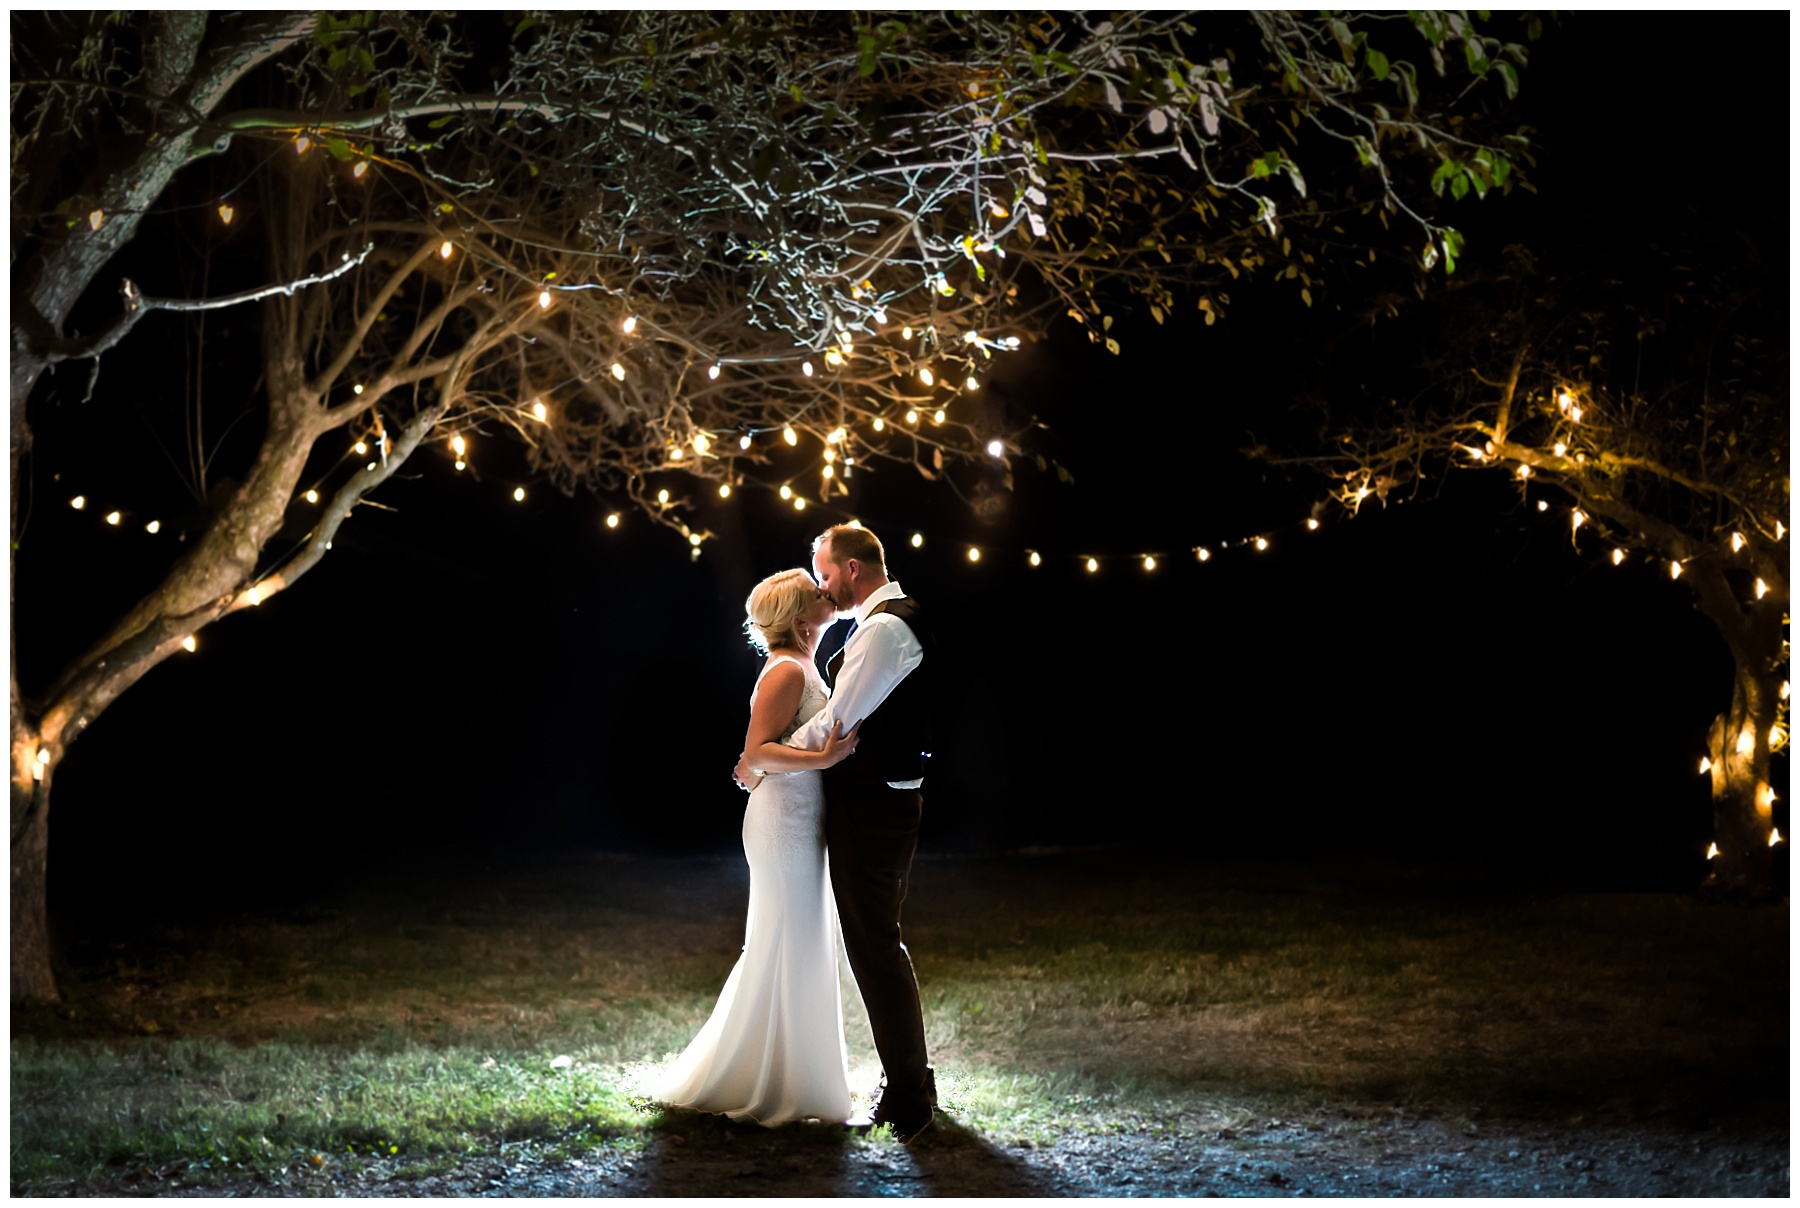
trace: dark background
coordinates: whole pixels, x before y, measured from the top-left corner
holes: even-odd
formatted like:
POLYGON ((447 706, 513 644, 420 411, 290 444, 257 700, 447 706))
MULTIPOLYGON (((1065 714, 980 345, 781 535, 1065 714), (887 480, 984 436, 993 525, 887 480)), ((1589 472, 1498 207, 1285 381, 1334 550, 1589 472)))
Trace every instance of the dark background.
MULTIPOLYGON (((1710 805, 1697 767, 1707 725, 1729 698, 1729 659, 1681 585, 1636 560, 1617 570, 1497 476, 1459 475, 1440 494, 1302 530, 1319 489, 1238 455, 1251 442, 1281 436, 1319 320, 1289 295, 1244 292, 1224 323, 1125 321, 1116 359, 1064 323, 1051 340, 1000 359, 986 390, 1045 421, 1039 447, 1074 472, 1072 486, 1019 460, 1016 493, 977 509, 899 465, 858 472, 848 506, 797 513, 766 492, 745 491, 700 513, 721 536, 694 562, 681 539, 612 501, 533 488, 524 505, 509 497, 519 472, 491 442, 476 454, 479 482, 425 452, 346 527, 331 556, 295 589, 199 634, 200 652, 161 665, 91 726, 57 775, 51 872, 52 911, 133 901, 238 900, 440 860, 589 848, 685 850, 735 845, 744 797, 729 783, 758 663, 739 632, 744 595, 763 574, 805 562, 808 540, 825 523, 855 515, 887 541, 893 576, 932 608, 944 635, 944 712, 926 795, 926 852, 1141 843, 1217 855, 1382 854, 1433 860, 1499 856, 1612 884, 1692 885, 1702 874, 1710 805), (1189 547, 1270 532, 1270 552, 1233 549, 1199 565, 1189 547), (1166 555, 1151 574, 1129 555, 1166 555)), ((1729 220, 1786 268, 1786 15, 1583 14, 1552 23, 1523 78, 1519 119, 1539 127, 1538 195, 1465 201, 1455 216, 1474 248, 1652 237, 1672 224, 1729 220)), ((171 547, 142 533, 142 517, 181 497, 144 425, 120 419, 149 382, 126 346, 112 356, 90 404, 71 375, 33 405, 40 452, 27 466, 30 525, 16 564, 16 652, 27 681, 66 656, 147 584, 171 547), (116 530, 65 505, 76 492, 139 514, 116 530)))

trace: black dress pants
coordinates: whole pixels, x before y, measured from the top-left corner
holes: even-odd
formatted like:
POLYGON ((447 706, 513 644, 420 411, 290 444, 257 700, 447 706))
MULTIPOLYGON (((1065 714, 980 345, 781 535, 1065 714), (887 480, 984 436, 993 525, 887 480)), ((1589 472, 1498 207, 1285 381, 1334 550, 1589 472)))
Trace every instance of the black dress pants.
POLYGON ((826 829, 830 872, 849 962, 866 1009, 890 1094, 898 1098, 923 1093, 927 1072, 927 1058, 917 982, 910 958, 901 940, 900 915, 908 890, 922 807, 920 791, 874 786, 832 785, 828 787, 826 829))

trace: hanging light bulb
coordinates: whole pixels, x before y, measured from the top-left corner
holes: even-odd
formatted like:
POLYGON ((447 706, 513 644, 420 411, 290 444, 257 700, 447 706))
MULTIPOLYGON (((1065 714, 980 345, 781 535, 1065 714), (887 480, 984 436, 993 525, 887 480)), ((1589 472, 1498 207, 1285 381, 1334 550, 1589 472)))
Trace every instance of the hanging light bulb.
POLYGON ((939 409, 933 413, 933 422, 940 425, 945 422, 946 413, 943 409, 939 409))
POLYGON ((1098 568, 1097 558, 1089 557, 1086 561, 1085 565, 1088 572, 1093 573, 1097 572, 1098 568))
POLYGON ((1157 562, 1154 556, 1146 555, 1143 560, 1143 564, 1146 571, 1155 571, 1157 562))
POLYGON ((745 433, 740 437, 739 444, 740 449, 748 451, 751 447, 754 440, 749 433, 745 433))
POLYGON ((721 499, 728 499, 732 492, 732 487, 728 484, 721 484, 717 491, 721 499))
POLYGON ((366 161, 359 161, 352 169, 353 178, 359 179, 366 173, 368 165, 366 161))
POLYGON ((705 456, 710 448, 711 440, 706 432, 696 432, 692 440, 692 447, 697 455, 705 456))
POLYGON ((1554 455, 1559 458, 1563 457, 1567 450, 1567 445, 1563 442, 1559 441, 1554 443, 1553 448, 1554 455))
POLYGON ((914 532, 909 540, 913 548, 917 549, 922 547, 924 540, 922 533, 914 532))
POLYGON ((905 413, 905 419, 908 424, 916 424, 918 420, 918 411, 910 409, 905 413))
POLYGON ((1622 548, 1615 548, 1612 553, 1611 560, 1615 566, 1622 564, 1627 552, 1622 548))
POLYGON ((981 553, 978 548, 971 546, 967 552, 968 559, 972 564, 980 561, 981 553))
POLYGON ((828 349, 825 354, 825 359, 827 364, 833 367, 841 366, 844 363, 842 355, 835 349, 828 349))
POLYGON ((1269 547, 1269 542, 1263 537, 1258 536, 1255 540, 1255 546, 1258 551, 1266 551, 1269 547))
POLYGON ((1028 564, 1034 568, 1040 566, 1042 560, 1040 554, 1036 551, 1028 551, 1028 564))
POLYGON ((319 497, 316 489, 310 489, 305 492, 304 498, 311 504, 317 504, 319 497))
POLYGON ((151 534, 155 534, 159 532, 160 528, 160 520, 153 520, 146 525, 146 531, 151 534))
POLYGON ((1578 508, 1572 510, 1571 517, 1572 530, 1578 530, 1581 525, 1585 522, 1587 518, 1584 512, 1578 508))
POLYGON ((879 433, 885 430, 885 423, 884 419, 880 417, 876 417, 872 423, 872 430, 879 433))
POLYGON ((513 493, 513 497, 516 502, 522 502, 525 497, 525 491, 523 487, 516 487, 513 493))
POLYGON ((828 444, 838 444, 843 442, 847 436, 847 431, 844 427, 840 426, 828 433, 826 439, 828 444))
POLYGON ((698 547, 701 545, 703 539, 701 535, 697 533, 688 533, 688 540, 691 546, 698 547))
POLYGON ((658 491, 657 500, 660 505, 667 505, 670 499, 670 492, 665 488, 658 491))
POLYGON ((903 340, 911 340, 913 336, 913 329, 908 325, 903 327, 902 335, 903 340))
POLYGON ((296 138, 295 143, 297 154, 303 155, 310 146, 311 140, 309 136, 302 134, 296 138))
POLYGON ((668 456, 671 461, 681 461, 684 455, 684 450, 679 446, 671 446, 668 452, 668 456))
POLYGON ((1741 532, 1732 532, 1730 540, 1731 550, 1734 554, 1742 550, 1746 542, 1741 532))
POLYGON ((441 258, 447 260, 453 255, 454 249, 453 243, 449 240, 445 240, 440 244, 439 253, 441 258))
POLYGON ((1699 774, 1705 775, 1710 772, 1713 766, 1710 757, 1703 756, 1700 762, 1699 769, 1699 774))
POLYGON ((778 493, 780 498, 785 501, 792 498, 793 493, 789 485, 783 484, 779 489, 778 493))
POLYGON ((624 366, 618 362, 613 362, 610 367, 611 375, 617 380, 623 382, 626 378, 627 374, 624 366))
POLYGON ((987 444, 986 449, 989 455, 996 458, 1000 458, 1004 453, 1004 444, 998 439, 994 439, 987 444))
POLYGON ((1772 827, 1770 837, 1768 842, 1770 847, 1775 847, 1783 841, 1778 828, 1772 827))
POLYGON ((541 291, 538 297, 538 304, 541 309, 548 309, 551 304, 552 298, 550 290, 546 289, 541 291))
POLYGON ((1682 572, 1682 567, 1680 561, 1672 561, 1670 564, 1671 579, 1679 579, 1682 572))
POLYGON ((367 451, 367 443, 359 439, 353 446, 354 451, 358 456, 366 455, 367 451))
POLYGON ((624 334, 628 335, 632 334, 636 327, 638 322, 638 317, 634 314, 626 317, 621 324, 621 329, 624 334))
POLYGON ((1711 860, 1717 857, 1720 853, 1716 842, 1711 842, 1706 854, 1706 859, 1711 860))
POLYGON ((796 511, 804 511, 807 505, 806 501, 803 497, 795 496, 793 500, 793 504, 796 511))
POLYGON ((977 378, 971 375, 965 380, 965 388, 969 391, 976 391, 979 387, 979 382, 977 378))
POLYGON ((1748 756, 1752 754, 1755 747, 1755 735, 1752 729, 1747 726, 1741 732, 1736 747, 1737 753, 1741 756, 1748 756))
POLYGON ((1209 561, 1212 556, 1211 551, 1205 547, 1201 547, 1196 550, 1196 557, 1197 561, 1204 562, 1209 561))
POLYGON ((79 495, 70 499, 70 505, 73 510, 83 510, 86 505, 86 501, 85 496, 79 495))
POLYGON ((535 418, 540 422, 547 423, 547 406, 540 400, 535 400, 532 406, 532 412, 535 418))
POLYGON ((228 204, 221 204, 218 208, 218 213, 224 224, 229 225, 234 217, 235 212, 233 207, 228 204))
POLYGON ((935 378, 931 371, 928 367, 921 367, 918 373, 918 377, 922 384, 929 388, 935 384, 935 378))
POLYGON ((709 379, 715 380, 720 376, 721 370, 721 365, 716 363, 709 368, 708 373, 709 379))
POLYGON ((195 638, 191 634, 183 639, 181 644, 183 649, 190 653, 195 652, 197 648, 197 643, 195 638))
POLYGON ((835 473, 835 467, 829 463, 825 463, 821 469, 821 477, 828 480, 834 477, 835 473))
POLYGON ((1765 596, 1769 590, 1768 584, 1763 578, 1758 577, 1755 582, 1754 587, 1756 598, 1759 600, 1765 596))
POLYGON ((610 529, 616 529, 619 525, 621 516, 617 513, 610 513, 605 519, 605 525, 610 529))
POLYGON ((1757 788, 1756 799, 1757 808, 1764 812, 1770 812, 1777 796, 1772 787, 1766 783, 1760 783, 1757 788))
POLYGON ((814 368, 810 360, 803 362, 802 369, 804 376, 811 378, 814 374, 814 368))
POLYGON ((108 525, 117 526, 123 517, 119 511, 114 511, 107 514, 105 521, 108 525))
POLYGON ((466 443, 465 438, 459 434, 452 438, 451 445, 453 452, 459 456, 463 456, 466 452, 466 443))
POLYGON ((790 425, 784 425, 782 435, 785 442, 791 447, 797 445, 798 435, 790 425))
POLYGON ((1541 513, 1547 511, 1549 505, 1547 501, 1539 500, 1537 505, 1538 509, 1541 513))
POLYGON ((1316 531, 1319 527, 1319 522, 1314 518, 1309 518, 1306 522, 1306 526, 1309 531, 1316 531))

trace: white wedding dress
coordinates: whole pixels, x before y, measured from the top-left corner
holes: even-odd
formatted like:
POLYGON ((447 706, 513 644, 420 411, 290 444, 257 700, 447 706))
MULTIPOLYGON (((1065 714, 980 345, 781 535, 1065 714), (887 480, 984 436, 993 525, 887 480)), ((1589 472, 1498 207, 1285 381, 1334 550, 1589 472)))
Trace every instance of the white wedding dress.
MULTIPOLYGON (((768 774, 749 796, 741 836, 751 875, 745 945, 708 1021, 650 1094, 657 1101, 772 1126, 798 1120, 845 1121, 851 1110, 839 977, 840 927, 826 863, 821 773, 768 774)), ((814 668, 801 663, 806 679, 798 711, 781 736, 783 742, 827 703, 828 693, 814 668)), ((764 675, 782 656, 768 659, 764 675)))

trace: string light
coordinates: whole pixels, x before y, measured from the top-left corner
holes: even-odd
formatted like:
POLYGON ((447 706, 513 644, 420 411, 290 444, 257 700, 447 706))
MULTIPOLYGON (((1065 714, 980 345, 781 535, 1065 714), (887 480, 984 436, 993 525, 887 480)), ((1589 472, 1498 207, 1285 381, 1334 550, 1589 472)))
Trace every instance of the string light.
POLYGON ((968 391, 976 391, 979 387, 979 382, 977 378, 971 375, 966 379, 965 386, 968 391))
POLYGON ((359 396, 364 392, 364 386, 359 383, 354 385, 353 386, 353 394, 359 396))
POLYGON ((1527 479, 1531 476, 1532 470, 1529 465, 1521 465, 1518 470, 1518 477, 1522 480, 1527 479))
POLYGON ((1765 813, 1771 811, 1777 796, 1772 787, 1766 783, 1759 783, 1757 790, 1756 803, 1758 809, 1765 813))
POLYGON ((1205 562, 1210 560, 1212 556, 1211 551, 1205 547, 1199 547, 1196 551, 1196 559, 1200 562, 1205 562))
POLYGON ((880 433, 885 429, 885 423, 884 419, 880 417, 876 417, 873 421, 872 426, 873 431, 880 433))
POLYGON ((235 213, 234 208, 228 204, 221 204, 218 208, 218 214, 225 225, 230 225, 235 213))
POLYGON ((636 314, 625 317, 621 325, 622 332, 627 335, 633 334, 638 321, 636 314))
POLYGON ((123 517, 119 511, 114 511, 107 514, 104 519, 107 524, 113 526, 117 526, 123 517))
POLYGON ((841 366, 844 363, 842 355, 835 349, 828 349, 825 354, 825 359, 827 364, 833 367, 841 366))
POLYGON ((824 463, 828 465, 835 462, 837 454, 832 449, 827 448, 822 455, 824 463))
POLYGON ((253 586, 247 590, 246 597, 249 603, 253 606, 259 606, 262 600, 260 589, 253 586))
POLYGON ((367 443, 359 439, 353 446, 354 452, 360 456, 366 455, 367 451, 367 443))
POLYGON ((513 497, 516 502, 522 502, 525 498, 526 493, 523 487, 516 487, 513 493, 513 497))
POLYGON ((933 415, 933 423, 940 424, 944 423, 946 416, 946 412, 942 409, 938 409, 933 415))
POLYGON ((1622 548, 1615 548, 1612 553, 1611 557, 1612 563, 1616 566, 1621 565, 1626 556, 1626 551, 1622 548))
POLYGON ((828 433, 826 439, 828 444, 836 444, 841 443, 846 439, 848 434, 846 429, 841 426, 828 433))
POLYGON ((1097 559, 1090 557, 1086 561, 1086 568, 1089 573, 1093 573, 1097 572, 1099 565, 1097 559))
POLYGON ((1143 559, 1143 564, 1146 571, 1155 571, 1157 564, 1155 556, 1146 555, 1143 559))
POLYGON ((658 503, 662 505, 668 505, 670 498, 670 492, 665 488, 659 490, 657 496, 658 503))
POLYGON ((902 339, 910 341, 913 337, 913 329, 909 325, 903 326, 902 333, 902 339))
POLYGON ((1581 525, 1585 522, 1587 518, 1584 512, 1578 508, 1572 510, 1571 517, 1572 530, 1578 530, 1581 525))
POLYGON ((295 141, 296 150, 298 155, 303 155, 310 146, 311 141, 309 136, 302 134, 295 141))
POLYGON ((721 499, 728 499, 732 492, 731 484, 721 484, 717 491, 721 499))
POLYGON ((668 453, 670 461, 681 461, 684 455, 684 450, 678 446, 670 446, 668 453))
POLYGON ((466 443, 465 438, 459 434, 452 438, 451 445, 454 453, 460 457, 466 454, 466 443))
POLYGON ((1746 542, 1741 532, 1732 532, 1730 540, 1731 550, 1734 554, 1742 550, 1746 542))
POLYGON ((454 469, 459 472, 464 470, 466 467, 466 462, 459 458, 454 464, 454 469))
POLYGON ((1266 551, 1269 547, 1269 543, 1266 538, 1258 536, 1255 540, 1255 548, 1259 551, 1266 551))
POLYGON ((793 495, 791 487, 784 483, 779 489, 778 493, 780 498, 784 501, 791 499, 793 495))
POLYGON ((709 368, 708 373, 709 379, 713 380, 717 380, 721 372, 721 368, 720 364, 716 363, 709 368))
POLYGON ((827 479, 833 478, 835 473, 834 467, 829 463, 822 465, 821 474, 822 478, 827 479))
POLYGON ((1752 754, 1755 746, 1755 735, 1752 729, 1747 726, 1741 732, 1736 747, 1737 754, 1741 756, 1748 756, 1752 754))
POLYGON ((1581 423, 1583 413, 1581 407, 1572 405, 1569 414, 1572 422, 1581 423))
POLYGON ((905 414, 905 421, 909 424, 916 424, 918 420, 918 411, 910 409, 905 414))
POLYGON ((1553 448, 1554 455, 1559 458, 1563 457, 1567 450, 1567 445, 1563 442, 1559 441, 1554 443, 1553 448))
POLYGON ((610 367, 610 374, 617 380, 623 382, 627 376, 625 368, 620 362, 613 362, 610 367))
POLYGON ((1771 848, 1776 846, 1783 841, 1778 828, 1772 827, 1769 842, 1771 848))
POLYGON ((691 546, 698 547, 701 545, 703 539, 701 535, 697 533, 688 533, 688 540, 691 546))
POLYGON ((70 506, 75 510, 83 510, 87 503, 85 496, 79 495, 70 499, 70 506))
POLYGON ((811 361, 807 359, 802 366, 803 375, 809 378, 814 375, 814 368, 811 361))
POLYGON ((978 548, 971 546, 967 552, 968 560, 972 563, 980 562, 981 553, 978 548))
POLYGON ((540 422, 547 423, 547 406, 540 400, 533 402, 532 412, 535 418, 540 422))
POLYGON ((191 634, 183 639, 181 645, 184 650, 190 653, 196 652, 197 647, 197 643, 195 638, 191 634))
POLYGON ((752 436, 748 433, 746 433, 740 437, 739 444, 740 449, 745 450, 749 450, 753 442, 752 436))
POLYGON ((1787 738, 1786 731, 1777 723, 1772 726, 1769 732, 1768 740, 1771 751, 1779 750, 1785 745, 1787 738))
POLYGON ((1710 843, 1705 857, 1709 860, 1715 859, 1720 853, 1716 842, 1710 843))
POLYGON ((924 543, 924 539, 922 534, 918 532, 914 532, 910 539, 911 546, 916 549, 921 548, 924 543))
POLYGON ((1309 531, 1316 531, 1319 527, 1319 521, 1315 518, 1309 518, 1306 522, 1306 526, 1309 531))
POLYGON ((791 447, 796 446, 798 441, 797 432, 789 425, 784 425, 782 435, 785 442, 791 447))
POLYGON ((619 526, 620 520, 620 514, 616 513, 609 513, 605 519, 605 525, 610 529, 615 529, 619 526))
POLYGON ((1547 501, 1539 500, 1537 506, 1540 513, 1547 512, 1549 505, 1547 501))
POLYGON ((792 501, 796 511, 804 511, 806 504, 806 500, 802 497, 796 495, 792 501))
POLYGON ((1777 521, 1775 525, 1776 533, 1776 539, 1778 542, 1782 540, 1787 530, 1782 522, 1777 521))
POLYGON ((441 243, 439 250, 439 254, 442 259, 448 260, 453 255, 454 249, 453 242, 446 240, 441 243))
POLYGON ((155 534, 160 531, 160 520, 152 520, 146 526, 146 533, 155 534))
POLYGON ((1763 578, 1757 577, 1754 587, 1756 599, 1760 600, 1765 596, 1769 590, 1767 583, 1763 578))
POLYGON ((692 440, 693 449, 697 455, 704 456, 709 452, 711 441, 710 437, 704 432, 696 432, 692 440))
POLYGON ((1671 579, 1679 579, 1682 572, 1682 567, 1680 561, 1672 561, 1670 564, 1671 579))
POLYGON ((1713 764, 1710 758, 1703 756, 1700 762, 1699 769, 1700 774, 1705 775, 1711 771, 1713 764))
POLYGON ((546 289, 541 291, 538 297, 538 304, 541 309, 549 309, 552 299, 550 291, 546 289))
POLYGON ((1004 453, 1004 445, 1000 440, 994 439, 987 444, 986 449, 990 456, 1000 458, 1004 453))
POLYGON ((928 367, 921 367, 918 373, 919 379, 924 386, 929 387, 933 386, 935 382, 935 378, 931 371, 928 367))
POLYGON ((1790 681, 1784 680, 1780 686, 1779 691, 1779 699, 1786 700, 1790 698, 1791 690, 1790 681))
POLYGON ((353 178, 359 179, 366 173, 368 166, 367 161, 359 161, 352 169, 353 178))
POLYGON ((1565 389, 1559 392, 1557 401, 1560 410, 1566 414, 1569 410, 1573 401, 1572 397, 1568 391, 1565 389))
POLYGON ((304 497, 308 503, 317 504, 319 496, 315 489, 310 489, 305 492, 304 497))
POLYGON ((1029 565, 1034 568, 1040 566, 1042 561, 1040 554, 1036 551, 1029 551, 1027 560, 1029 565))

